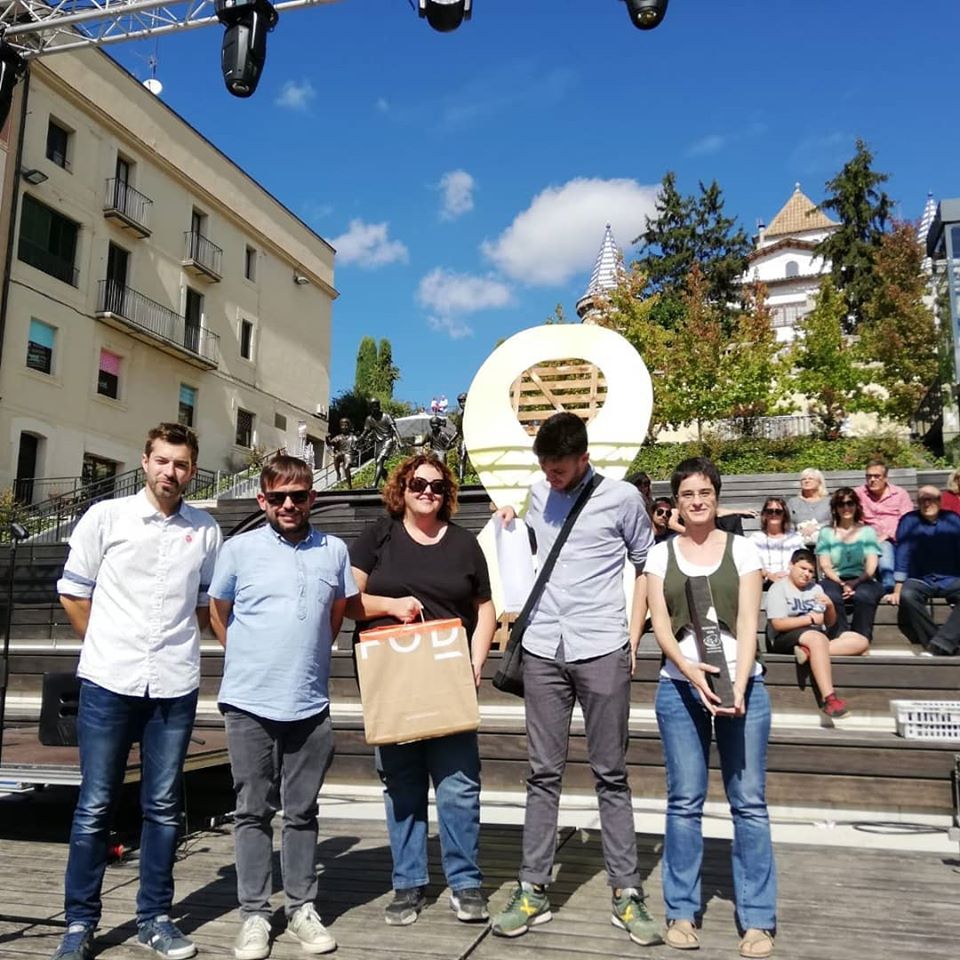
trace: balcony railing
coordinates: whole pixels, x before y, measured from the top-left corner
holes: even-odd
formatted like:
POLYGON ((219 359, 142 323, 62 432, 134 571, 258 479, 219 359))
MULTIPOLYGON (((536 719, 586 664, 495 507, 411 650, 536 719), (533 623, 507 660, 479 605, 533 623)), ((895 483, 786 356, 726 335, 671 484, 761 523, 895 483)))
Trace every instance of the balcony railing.
POLYGON ((143 237, 149 236, 151 232, 148 221, 152 200, 132 187, 126 181, 116 178, 108 178, 106 184, 104 207, 104 215, 118 220, 124 226, 128 227, 143 237))
POLYGON ((78 286, 79 272, 72 263, 25 237, 21 236, 19 240, 18 253, 18 259, 74 287, 78 286))
POLYGON ((185 231, 184 236, 184 244, 183 265, 193 268, 194 272, 214 281, 219 281, 222 277, 222 262, 223 252, 221 248, 202 234, 196 231, 185 231))
POLYGON ((120 319, 130 327, 175 348, 178 353, 185 353, 202 361, 204 366, 217 367, 219 357, 219 337, 201 323, 190 322, 169 308, 114 280, 102 280, 98 286, 98 316, 108 315, 120 319))

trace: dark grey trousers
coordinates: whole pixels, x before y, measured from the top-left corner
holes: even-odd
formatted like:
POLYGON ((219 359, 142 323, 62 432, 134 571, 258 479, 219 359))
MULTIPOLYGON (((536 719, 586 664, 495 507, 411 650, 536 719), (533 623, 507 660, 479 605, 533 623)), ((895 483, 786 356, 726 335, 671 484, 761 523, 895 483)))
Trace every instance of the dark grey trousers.
POLYGON ((291 916, 301 905, 314 902, 317 894, 316 854, 318 828, 317 797, 334 754, 333 731, 328 711, 304 720, 284 722, 269 720, 227 707, 224 713, 236 800, 235 829, 235 849, 240 913, 245 917, 258 914, 268 918, 271 912, 273 838, 272 819, 282 806, 281 862, 286 916, 291 916))
POLYGON ((565 664, 560 650, 556 661, 523 654, 524 696, 530 772, 528 780, 520 880, 538 884, 550 883, 556 846, 558 812, 573 706, 578 701, 584 713, 588 757, 596 782, 601 828, 602 846, 610 887, 640 887, 640 881, 631 794, 626 767, 631 676, 629 648, 588 660, 565 664))
POLYGON ((903 584, 898 611, 898 626, 911 642, 927 648, 932 646, 938 653, 960 655, 960 578, 934 587, 918 579, 909 579, 903 584), (953 608, 944 624, 937 625, 929 613, 927 604, 932 597, 944 598, 953 608))

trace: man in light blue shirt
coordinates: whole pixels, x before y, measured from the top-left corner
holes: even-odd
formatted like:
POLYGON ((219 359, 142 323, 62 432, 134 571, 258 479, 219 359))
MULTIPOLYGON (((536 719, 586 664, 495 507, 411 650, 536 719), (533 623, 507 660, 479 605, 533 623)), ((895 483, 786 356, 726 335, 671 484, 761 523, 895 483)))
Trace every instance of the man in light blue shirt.
MULTIPOLYGON (((522 857, 518 885, 505 911, 492 920, 493 934, 512 938, 552 917, 546 887, 552 878, 558 811, 574 702, 583 709, 588 757, 596 780, 605 864, 612 893, 611 922, 642 946, 662 943, 657 925, 646 910, 641 886, 631 796, 626 766, 632 666, 635 653, 628 634, 623 573, 628 558, 640 577, 653 536, 649 516, 639 491, 630 484, 605 478, 598 484, 578 516, 528 624, 522 640, 525 713, 529 762, 522 857)), ((524 519, 535 535, 539 567, 543 565, 579 495, 595 476, 589 461, 586 426, 574 414, 563 412, 549 417, 538 430, 533 448, 546 478, 532 487, 524 519)), ((500 512, 501 521, 509 522, 514 512, 508 507, 500 512)))
POLYGON ((312 528, 309 519, 314 497, 312 472, 304 460, 284 455, 272 458, 263 468, 258 499, 268 524, 225 543, 210 586, 212 628, 225 649, 223 677, 218 702, 225 719, 237 803, 235 819, 236 866, 242 926, 234 945, 235 960, 262 960, 269 955, 272 878, 272 816, 283 806, 282 863, 288 927, 307 953, 325 953, 336 949, 335 939, 326 931, 314 906, 316 895, 317 796, 333 756, 333 735, 329 712, 328 686, 332 645, 342 622, 346 600, 358 593, 344 542, 312 528))

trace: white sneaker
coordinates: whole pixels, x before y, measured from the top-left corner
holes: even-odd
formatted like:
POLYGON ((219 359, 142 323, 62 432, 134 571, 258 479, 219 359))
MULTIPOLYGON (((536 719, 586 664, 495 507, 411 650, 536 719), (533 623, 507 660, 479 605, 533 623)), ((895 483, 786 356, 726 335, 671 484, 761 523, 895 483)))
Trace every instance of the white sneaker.
POLYGON ((269 956, 271 927, 269 921, 261 915, 251 915, 245 920, 234 943, 234 955, 237 960, 264 960, 269 956))
POLYGON ((288 922, 288 930, 300 941, 303 951, 313 954, 318 954, 330 952, 336 949, 336 941, 323 925, 317 913, 313 904, 308 903, 299 907, 288 922))

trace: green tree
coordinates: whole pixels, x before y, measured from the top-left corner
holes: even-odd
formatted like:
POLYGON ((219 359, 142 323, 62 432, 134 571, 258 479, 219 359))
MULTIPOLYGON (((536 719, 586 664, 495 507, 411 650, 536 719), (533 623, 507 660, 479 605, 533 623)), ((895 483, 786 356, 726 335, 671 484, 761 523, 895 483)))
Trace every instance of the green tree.
POLYGON ((377 358, 374 395, 378 396, 383 400, 393 399, 394 385, 400 378, 400 372, 393 362, 391 341, 383 337, 379 342, 377 358))
POLYGON ((683 196, 677 189, 675 172, 669 171, 664 176, 656 205, 656 217, 647 219, 645 231, 632 242, 642 244, 638 265, 647 278, 644 296, 659 295, 653 308, 654 318, 664 327, 675 328, 683 318, 683 300, 690 271, 697 264, 702 275, 706 299, 718 309, 724 322, 730 320, 728 305, 739 301, 738 278, 746 271, 752 246, 744 230, 736 225, 736 220, 725 215, 722 191, 716 181, 707 186, 700 182, 698 195, 683 196))
POLYGON ((866 377, 850 338, 843 333, 847 312, 846 301, 828 276, 822 282, 813 310, 802 319, 797 328, 797 338, 787 358, 793 370, 787 384, 791 389, 809 399, 809 411, 816 421, 819 433, 828 438, 838 438, 843 422, 849 413, 862 409, 867 405, 861 391, 866 377))
POLYGON ((829 196, 819 205, 819 209, 833 213, 841 226, 818 244, 816 253, 831 262, 831 275, 834 286, 842 295, 846 305, 845 332, 854 332, 862 320, 864 306, 872 298, 876 280, 874 268, 876 254, 886 230, 891 208, 890 197, 879 187, 888 180, 888 175, 873 170, 873 155, 863 140, 858 138, 854 155, 836 176, 825 183, 829 196))
POLYGON ((356 362, 354 388, 360 394, 368 397, 377 395, 378 379, 378 355, 376 342, 372 337, 364 336, 359 343, 356 362))
POLYGON ((924 302, 927 280, 923 267, 923 251, 917 241, 915 224, 897 222, 891 232, 883 235, 875 257, 875 281, 870 298, 864 305, 860 334, 860 347, 864 360, 875 364, 871 379, 884 388, 886 396, 878 400, 876 408, 881 413, 906 424, 938 374, 938 333, 932 312, 924 302))

